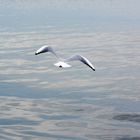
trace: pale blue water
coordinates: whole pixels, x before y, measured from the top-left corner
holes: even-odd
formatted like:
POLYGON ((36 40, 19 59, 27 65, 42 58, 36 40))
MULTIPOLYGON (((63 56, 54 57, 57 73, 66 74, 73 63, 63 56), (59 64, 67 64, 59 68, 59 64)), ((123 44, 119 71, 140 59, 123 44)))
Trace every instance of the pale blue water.
POLYGON ((75 1, 61 0, 41 0, 37 2, 30 0, 28 2, 22 1, 0 0, 0 139, 5 140, 25 139, 26 140, 101 140, 140 140, 140 77, 140 17, 139 0, 117 0, 119 1, 111 0, 79 0, 75 1), (85 56, 94 64, 96 71, 94 72, 87 67, 77 62, 73 63, 74 66, 68 69, 60 69, 54 66, 55 59, 50 53, 37 56, 33 55, 39 47, 45 44, 51 45, 62 57, 67 57, 77 53, 85 56))

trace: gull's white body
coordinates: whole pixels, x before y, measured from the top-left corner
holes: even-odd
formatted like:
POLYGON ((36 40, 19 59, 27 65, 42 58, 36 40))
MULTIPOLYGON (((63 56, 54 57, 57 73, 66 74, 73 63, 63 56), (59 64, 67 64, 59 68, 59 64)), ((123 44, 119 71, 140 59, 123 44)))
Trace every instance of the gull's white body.
POLYGON ((94 71, 95 71, 95 69, 91 62, 86 58, 80 55, 75 55, 67 59, 63 59, 59 57, 58 56, 54 51, 53 48, 49 47, 45 45, 46 46, 43 46, 35 52, 35 55, 37 55, 41 53, 50 52, 56 56, 58 60, 58 62, 54 64, 55 66, 65 68, 71 67, 72 66, 68 64, 68 62, 75 61, 80 61, 85 64, 89 67, 94 71))
POLYGON ((58 67, 67 68, 72 66, 62 61, 60 61, 54 64, 54 65, 58 67))

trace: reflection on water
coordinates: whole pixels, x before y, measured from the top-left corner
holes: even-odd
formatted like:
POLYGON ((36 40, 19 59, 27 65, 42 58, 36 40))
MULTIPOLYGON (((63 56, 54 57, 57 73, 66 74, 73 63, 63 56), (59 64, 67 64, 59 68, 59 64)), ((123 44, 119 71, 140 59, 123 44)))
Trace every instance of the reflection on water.
POLYGON ((140 107, 140 85, 139 87, 140 79, 139 71, 140 69, 140 34, 139 27, 140 23, 139 12, 139 1, 109 1, 85 1, 59 1, 42 0, 39 2, 34 2, 31 0, 27 2, 19 1, 0 0, 0 18, 1 22, 0 29, 1 32, 0 37, 0 139, 4 139, 8 140, 15 139, 33 139, 62 140, 136 140, 140 139, 140 107), (52 64, 57 61, 50 53, 37 56, 33 55, 39 47, 45 44, 52 45, 59 55, 63 57, 68 57, 76 53, 83 55, 88 58, 94 64, 96 71, 94 72, 87 67, 78 62, 72 63, 74 67, 67 69, 59 69, 52 64))
POLYGON ((138 114, 120 114, 122 115, 117 115, 112 118, 118 120, 123 121, 129 121, 136 122, 140 122, 140 115, 138 114))

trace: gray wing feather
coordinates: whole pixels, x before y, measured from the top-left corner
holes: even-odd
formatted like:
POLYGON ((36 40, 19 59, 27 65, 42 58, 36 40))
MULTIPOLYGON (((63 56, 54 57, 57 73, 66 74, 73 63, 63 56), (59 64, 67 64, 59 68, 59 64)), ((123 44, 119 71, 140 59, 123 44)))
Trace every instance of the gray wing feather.
POLYGON ((58 57, 56 53, 55 52, 52 47, 47 47, 47 49, 46 47, 47 51, 52 53, 57 57, 58 57))
POLYGON ((88 66, 94 71, 95 71, 95 68, 94 67, 88 59, 80 55, 75 55, 71 57, 65 60, 65 61, 69 62, 70 61, 80 61, 88 66))

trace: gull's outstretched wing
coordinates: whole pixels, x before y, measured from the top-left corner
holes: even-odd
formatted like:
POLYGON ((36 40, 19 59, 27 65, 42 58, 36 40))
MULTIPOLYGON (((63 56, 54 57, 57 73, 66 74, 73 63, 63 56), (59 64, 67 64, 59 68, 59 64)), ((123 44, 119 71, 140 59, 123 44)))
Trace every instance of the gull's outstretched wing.
POLYGON ((43 46, 36 51, 35 54, 36 55, 41 54, 39 53, 51 52, 53 54, 58 58, 59 58, 55 52, 54 52, 53 48, 46 45, 43 46))
POLYGON ((65 60, 66 62, 73 61, 80 61, 88 66, 94 71, 95 71, 95 68, 94 67, 88 59, 80 55, 75 55, 65 60))

